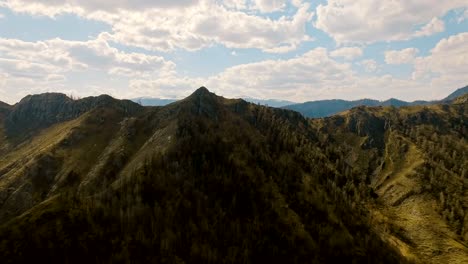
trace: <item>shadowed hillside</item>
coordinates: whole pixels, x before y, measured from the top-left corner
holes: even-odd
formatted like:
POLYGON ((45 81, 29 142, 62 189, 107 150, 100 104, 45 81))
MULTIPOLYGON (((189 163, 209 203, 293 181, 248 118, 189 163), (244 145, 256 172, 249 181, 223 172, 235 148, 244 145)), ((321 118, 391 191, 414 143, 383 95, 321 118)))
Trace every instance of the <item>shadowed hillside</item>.
POLYGON ((81 262, 229 263, 398 263, 413 262, 463 263, 468 257, 465 183, 467 115, 466 100, 457 100, 452 104, 423 107, 359 107, 330 118, 315 120, 306 118, 294 111, 266 107, 216 96, 205 88, 201 88, 187 98, 163 107, 143 107, 127 101, 120 101, 104 96, 73 101, 62 95, 50 94, 28 97, 6 112, 4 126, 8 136, 0 137, 0 253, 8 263, 45 259, 49 262, 81 262))

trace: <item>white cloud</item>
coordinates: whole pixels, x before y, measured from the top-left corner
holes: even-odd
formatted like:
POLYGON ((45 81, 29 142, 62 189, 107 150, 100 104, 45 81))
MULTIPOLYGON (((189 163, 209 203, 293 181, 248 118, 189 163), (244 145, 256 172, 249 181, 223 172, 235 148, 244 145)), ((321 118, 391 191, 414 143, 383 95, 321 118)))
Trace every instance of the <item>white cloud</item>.
POLYGON ((37 0, 33 1, 17 0, 5 0, 4 4, 15 10, 19 10, 32 13, 54 15, 65 12, 94 11, 98 10, 114 12, 118 10, 129 10, 138 11, 157 8, 173 9, 189 7, 198 4, 201 0, 159 0, 155 1, 147 0, 98 0, 100 1, 92 0, 37 0))
MULTIPOLYGON (((191 78, 178 75, 174 70, 171 62, 161 64, 160 60, 142 55, 133 55, 117 51, 98 40, 77 43, 58 40, 37 43, 2 41, 2 52, 7 51, 8 56, 14 56, 12 47, 18 47, 17 61, 28 59, 27 48, 35 50, 29 54, 39 54, 44 48, 64 52, 66 60, 45 64, 46 58, 35 60, 33 56, 23 65, 16 61, 1 60, 0 91, 3 100, 17 100, 27 90, 17 91, 12 87, 28 87, 27 93, 50 91, 63 91, 81 96, 99 93, 106 93, 122 98, 129 98, 141 96, 152 96, 166 98, 181 98, 190 94, 196 88, 204 85, 218 94, 229 97, 240 97, 246 95, 259 98, 279 98, 298 101, 338 98, 350 99, 367 98, 385 99, 396 97, 409 100, 441 98, 449 93, 447 89, 452 89, 466 84, 467 61, 465 49, 468 39, 468 32, 441 41, 431 52, 431 56, 415 59, 415 72, 420 71, 427 78, 405 79, 397 78, 390 75, 367 75, 354 70, 351 63, 336 61, 325 48, 315 48, 295 58, 268 60, 235 66, 225 69, 221 73, 204 78, 191 78), (14 75, 18 72, 30 73, 43 72, 42 76, 14 75), (87 68, 79 70, 72 70, 76 63, 84 64, 87 68), (65 65, 65 69, 72 69, 67 72, 57 70, 57 65, 65 65), (104 78, 94 80, 94 74, 101 74, 104 78), (85 81, 75 84, 82 76, 86 76, 85 81), (131 69, 141 67, 137 75, 131 69), (168 70, 158 70, 164 68, 167 64, 168 70), (158 75, 159 71, 166 72, 158 75)), ((358 63, 372 73, 380 69, 378 63, 373 60, 364 60, 358 63)))
POLYGON ((248 4, 247 6, 246 0, 224 0, 223 3, 223 5, 230 9, 240 10, 247 9, 248 4))
MULTIPOLYGON (((161 57, 148 55, 140 53, 124 53, 110 46, 105 40, 99 38, 97 39, 83 42, 79 41, 69 41, 58 39, 54 39, 46 41, 32 42, 27 42, 15 39, 0 39, 0 51, 4 53, 2 56, 4 60, 15 61, 17 65, 43 65, 49 72, 65 72, 73 70, 82 70, 86 69, 95 70, 106 70, 108 73, 119 72, 114 69, 126 69, 134 75, 154 74, 160 72, 172 71, 175 67, 173 63, 166 61, 161 57)), ((25 66, 24 69, 29 68, 25 66)))
POLYGON ((433 18, 431 21, 413 35, 417 37, 428 36, 432 35, 436 33, 443 32, 445 29, 445 25, 444 21, 443 21, 438 18, 433 18))
POLYGON ((333 57, 341 57, 347 60, 353 60, 363 55, 363 52, 361 48, 357 47, 345 47, 333 51, 329 54, 333 57))
MULTIPOLYGON (((174 74, 175 64, 160 57, 137 53, 124 53, 112 47, 103 39, 98 39, 87 41, 67 41, 59 39, 55 39, 44 41, 30 42, 14 39, 0 39, 0 71, 3 79, 0 90, 8 96, 1 99, 13 102, 18 99, 20 93, 23 97, 27 93, 34 93, 48 91, 66 91, 74 87, 78 90, 83 88, 79 85, 92 85, 93 83, 106 86, 116 83, 121 86, 125 85, 129 78, 156 78, 174 74), (17 87, 26 87, 18 90, 17 87)), ((89 92, 83 89, 82 93, 89 92)))
POLYGON ((415 62, 415 70, 413 73, 413 79, 417 80, 428 79, 433 86, 450 87, 460 87, 468 84, 468 59, 467 46, 468 48, 468 32, 464 32, 441 40, 431 51, 431 54, 425 57, 417 58, 415 62))
MULTIPOLYGON (((335 98, 354 99, 366 98, 386 99, 396 96, 409 100, 431 98, 432 94, 428 89, 429 85, 423 82, 396 78, 390 75, 376 76, 362 75, 353 70, 351 63, 338 62, 329 56, 326 48, 316 48, 296 58, 281 60, 269 60, 253 63, 240 65, 229 68, 218 74, 207 78, 180 78, 173 76, 165 78, 142 80, 136 80, 132 82, 132 89, 148 93, 156 90, 159 97, 175 97, 180 98, 188 95, 196 88, 203 85, 218 94, 229 97, 241 97, 247 95, 256 98, 280 98, 295 101, 315 100, 335 98)), ((379 68, 376 61, 367 60, 362 63, 375 70, 379 68)))
POLYGON ((363 66, 365 71, 369 73, 373 73, 373 72, 377 71, 378 67, 378 63, 375 60, 371 59, 366 59, 368 60, 364 60, 360 62, 359 61, 359 65, 363 66))
POLYGON ((385 54, 385 62, 388 64, 409 64, 413 62, 415 58, 419 51, 418 49, 414 48, 405 48, 407 49, 399 50, 394 50, 386 51, 385 54))
POLYGON ((461 9, 461 13, 457 19, 457 23, 461 23, 468 19, 468 8, 464 8, 466 9, 461 9))
POLYGON ((262 12, 267 13, 277 11, 281 11, 286 5, 287 0, 253 0, 254 6, 262 12))
MULTIPOLYGON (((245 1, 231 0, 223 4, 217 1, 211 0, 190 1, 186 0, 178 1, 150 1, 146 0, 132 1, 102 1, 80 0, 69 1, 61 0, 44 0, 32 2, 23 0, 7 0, 6 5, 15 11, 52 16, 63 13, 74 13, 86 18, 105 22, 112 26, 112 31, 104 35, 106 39, 126 45, 138 47, 154 51, 169 51, 179 49, 196 50, 219 43, 229 48, 253 48, 272 53, 282 53, 294 50, 300 43, 313 39, 306 33, 306 24, 312 19, 313 13, 309 12, 310 4, 304 4, 298 6, 295 14, 291 16, 284 16, 274 19, 258 15, 247 10, 238 10, 244 7, 248 8, 245 1), (168 6, 180 8, 164 8, 168 6)), ((284 0, 266 1, 259 0, 251 3, 257 8, 264 12, 268 12, 281 9, 285 2, 284 0)))
POLYGON ((369 0, 328 0, 326 4, 321 4, 316 8, 317 18, 315 22, 315 26, 329 34, 339 43, 369 43, 382 41, 406 40, 415 36, 414 29, 419 25, 429 23, 426 30, 422 29, 420 34, 428 33, 431 30, 440 30, 441 24, 436 20, 431 26, 431 19, 442 16, 450 10, 457 8, 466 6, 466 0, 453 0, 449 1, 431 0, 414 0, 410 1, 404 0, 387 1, 369 0))
POLYGON ((161 12, 129 13, 116 17, 111 23, 113 27, 113 33, 109 34, 109 38, 120 43, 152 50, 166 51, 181 48, 189 50, 197 50, 217 43, 221 43, 228 48, 257 48, 266 52, 277 53, 284 53, 295 49, 300 43, 312 39, 305 33, 305 24, 312 18, 308 10, 308 5, 302 6, 292 18, 282 17, 276 21, 238 11, 231 11, 221 6, 207 6, 203 5, 182 11, 166 12, 164 16, 160 16, 161 12), (123 15, 126 20, 120 20, 123 15))
MULTIPOLYGON (((466 84, 468 33, 464 33, 442 40, 431 52, 429 56, 416 58, 417 49, 387 51, 385 61, 389 64, 414 63, 413 79, 402 79, 387 75, 375 60, 367 58, 353 65, 349 62, 361 57, 363 53, 360 47, 342 47, 329 52, 324 48, 316 48, 294 58, 275 59, 234 66, 223 70, 218 74, 203 78, 190 78, 176 73, 175 64, 161 57, 138 53, 129 53, 113 48, 109 43, 116 43, 156 51, 195 50, 220 44, 231 50, 254 48, 267 52, 283 53, 296 49, 301 43, 312 40, 306 31, 306 24, 312 21, 313 15, 309 5, 299 0, 292 0, 284 7, 284 1, 225 0, 173 1, 131 1, 51 0, 30 1, 22 0, 7 0, 0 3, 17 12, 51 16, 66 13, 74 13, 84 18, 108 23, 112 29, 89 41, 67 41, 59 39, 33 42, 0 38, 0 98, 12 102, 24 94, 48 91, 62 91, 84 96, 97 93, 107 93, 120 97, 153 96, 171 98, 182 98, 198 87, 204 85, 222 95, 230 97, 245 95, 262 98, 279 98, 299 101, 332 98, 356 99, 366 97, 381 99, 396 97, 409 100, 416 99, 433 99, 435 95, 446 95, 448 88, 452 89, 466 84), (263 14, 283 9, 288 12, 272 16, 263 14), (352 68, 359 64, 368 74, 352 68), (22 90, 16 87, 29 87, 22 90)), ((452 9, 463 5, 465 1, 414 0, 410 1, 342 0, 331 0, 317 8, 316 26, 328 33, 341 44, 402 40, 442 31, 445 25, 439 18, 452 9)))

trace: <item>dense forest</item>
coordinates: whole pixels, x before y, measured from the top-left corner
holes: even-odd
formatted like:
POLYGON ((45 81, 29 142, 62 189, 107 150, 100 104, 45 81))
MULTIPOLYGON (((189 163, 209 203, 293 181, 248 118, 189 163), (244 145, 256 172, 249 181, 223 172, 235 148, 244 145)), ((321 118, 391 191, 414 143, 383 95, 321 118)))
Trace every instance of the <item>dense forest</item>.
POLYGON ((25 111, 39 112, 50 104, 31 104, 30 100, 5 109, 0 129, 0 202, 0 254, 5 264, 45 260, 50 263, 228 263, 414 263, 440 259, 465 261, 468 257, 467 178, 467 100, 431 106, 356 108, 330 118, 308 119, 293 111, 266 107, 216 96, 203 87, 187 98, 164 107, 141 107, 109 98, 98 98, 72 101, 48 95, 48 100, 52 100, 60 117, 53 122, 29 127, 27 134, 9 133, 12 118, 22 119, 25 111), (443 243, 426 250, 419 241, 429 241, 433 234, 422 227, 414 230, 393 218, 400 217, 419 200, 428 203, 434 200, 429 220, 438 221, 435 232, 446 237, 447 243, 458 243, 450 249, 443 243))

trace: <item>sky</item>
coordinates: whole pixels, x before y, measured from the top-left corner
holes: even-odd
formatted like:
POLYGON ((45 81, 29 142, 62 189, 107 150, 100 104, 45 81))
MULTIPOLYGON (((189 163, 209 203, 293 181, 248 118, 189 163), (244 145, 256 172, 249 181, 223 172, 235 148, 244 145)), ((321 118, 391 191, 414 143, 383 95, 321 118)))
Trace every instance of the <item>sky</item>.
POLYGON ((29 94, 49 92, 61 92, 77 98, 105 94, 120 98, 150 97, 174 99, 184 98, 199 87, 204 86, 219 95, 233 98, 244 97, 287 100, 298 102, 325 99, 351 99, 370 98, 382 100, 396 98, 410 101, 440 99, 468 83, 468 0, 328 0, 316 1, 294 0, 39 0, 0 0, 0 100, 12 104, 29 94))

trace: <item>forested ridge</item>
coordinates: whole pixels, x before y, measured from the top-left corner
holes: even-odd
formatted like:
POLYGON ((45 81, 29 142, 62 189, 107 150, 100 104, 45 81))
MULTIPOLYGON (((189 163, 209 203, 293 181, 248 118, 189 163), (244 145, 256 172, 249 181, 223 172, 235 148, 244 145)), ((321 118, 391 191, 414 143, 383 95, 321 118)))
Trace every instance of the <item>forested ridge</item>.
MULTIPOLYGON (((10 133, 8 120, 0 130, 0 212, 0 254, 5 263, 13 263, 46 260, 51 263, 141 263, 423 263, 440 258, 462 262, 467 258, 468 220, 466 216, 467 119, 466 100, 426 107, 359 107, 326 119, 307 119, 292 111, 266 107, 216 96, 203 87, 187 98, 164 107, 144 108, 106 98, 105 104, 96 99, 80 102, 67 101, 65 109, 80 109, 80 115, 62 115, 54 124, 37 125, 19 139, 10 133), (404 221, 408 209, 418 205, 419 199, 432 207, 424 207, 424 219, 447 241, 428 249, 420 243, 434 238, 433 232, 404 221), (20 139, 22 144, 14 145, 20 139)), ((5 107, 1 122, 11 116, 21 117, 14 107, 5 107)))

